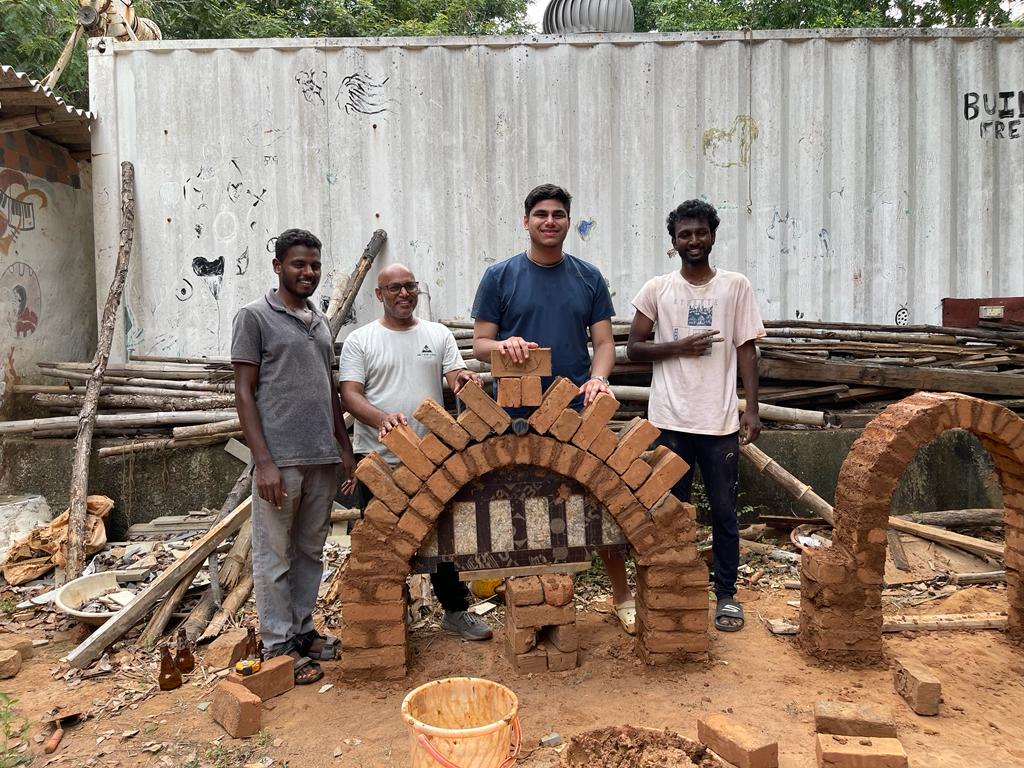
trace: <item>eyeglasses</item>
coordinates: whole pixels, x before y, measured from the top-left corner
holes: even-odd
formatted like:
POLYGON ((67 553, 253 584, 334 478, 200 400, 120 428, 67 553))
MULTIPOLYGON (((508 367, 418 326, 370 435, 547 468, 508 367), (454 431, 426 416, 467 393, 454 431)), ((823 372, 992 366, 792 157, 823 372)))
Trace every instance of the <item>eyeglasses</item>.
POLYGON ((419 282, 408 282, 404 283, 391 283, 380 287, 391 295, 399 295, 403 289, 410 295, 414 295, 418 294, 419 282))

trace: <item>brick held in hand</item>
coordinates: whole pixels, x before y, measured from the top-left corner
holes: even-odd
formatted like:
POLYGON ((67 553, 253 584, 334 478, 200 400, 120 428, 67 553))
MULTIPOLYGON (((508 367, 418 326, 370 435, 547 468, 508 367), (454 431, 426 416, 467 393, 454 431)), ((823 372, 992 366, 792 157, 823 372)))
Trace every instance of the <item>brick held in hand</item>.
POLYGON ((512 361, 510 356, 501 354, 497 349, 491 352, 491 376, 497 379, 508 377, 521 377, 529 375, 548 377, 552 375, 552 357, 551 348, 542 348, 529 349, 529 356, 524 361, 516 363, 512 361))

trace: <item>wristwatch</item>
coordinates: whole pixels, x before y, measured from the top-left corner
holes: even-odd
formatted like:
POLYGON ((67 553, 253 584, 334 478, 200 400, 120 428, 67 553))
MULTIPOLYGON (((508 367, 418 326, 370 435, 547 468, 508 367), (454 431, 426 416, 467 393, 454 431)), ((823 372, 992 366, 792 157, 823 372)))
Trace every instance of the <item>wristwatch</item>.
POLYGON ((608 377, 604 376, 599 376, 595 375, 590 377, 592 381, 595 379, 600 381, 607 386, 610 384, 608 377))

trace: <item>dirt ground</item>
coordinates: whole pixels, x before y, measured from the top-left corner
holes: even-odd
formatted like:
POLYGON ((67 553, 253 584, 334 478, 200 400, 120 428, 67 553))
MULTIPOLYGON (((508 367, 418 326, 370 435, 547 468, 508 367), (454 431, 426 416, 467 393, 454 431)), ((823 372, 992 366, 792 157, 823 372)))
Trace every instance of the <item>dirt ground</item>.
MULTIPOLYGON (((912 767, 945 768, 1024 765, 1024 650, 1009 643, 999 631, 947 632, 886 635, 886 665, 871 669, 846 669, 818 664, 797 651, 792 638, 771 636, 760 617, 796 617, 796 590, 739 591, 749 619, 745 631, 732 634, 713 633, 708 663, 647 669, 634 656, 631 642, 606 615, 589 609, 579 615, 584 654, 580 668, 569 672, 517 677, 504 656, 500 630, 492 643, 469 643, 434 630, 416 631, 408 680, 382 684, 352 684, 341 679, 338 664, 326 663, 322 684, 299 688, 266 704, 261 734, 248 740, 231 740, 202 708, 216 679, 198 670, 180 690, 146 695, 155 681, 156 665, 147 663, 131 677, 126 651, 112 655, 113 671, 81 682, 71 690, 63 679, 53 679, 61 657, 73 647, 74 637, 59 638, 39 649, 15 679, 0 682, 0 689, 17 699, 16 710, 32 723, 25 736, 33 766, 166 766, 170 768, 249 766, 338 767, 409 765, 409 739, 400 715, 401 700, 410 688, 438 677, 465 675, 486 677, 511 687, 519 696, 524 748, 519 764, 529 768, 558 765, 558 750, 538 747, 539 738, 555 730, 565 739, 594 727, 623 724, 668 728, 688 738, 696 738, 696 720, 702 713, 724 711, 778 739, 782 768, 814 767, 813 710, 814 701, 826 698, 867 702, 892 708, 912 767), (931 664, 942 681, 944 701, 939 717, 917 717, 893 690, 890 660, 906 656, 931 664), (84 703, 101 713, 70 729, 56 754, 44 756, 36 739, 49 732, 39 721, 49 707, 68 702, 84 703), (107 715, 112 698, 130 702, 133 689, 140 701, 107 715), (334 686, 320 694, 324 682, 334 686)), ((916 609, 920 613, 1005 610, 1005 590, 973 587, 916 609)), ((487 617, 499 628, 500 610, 487 617)))

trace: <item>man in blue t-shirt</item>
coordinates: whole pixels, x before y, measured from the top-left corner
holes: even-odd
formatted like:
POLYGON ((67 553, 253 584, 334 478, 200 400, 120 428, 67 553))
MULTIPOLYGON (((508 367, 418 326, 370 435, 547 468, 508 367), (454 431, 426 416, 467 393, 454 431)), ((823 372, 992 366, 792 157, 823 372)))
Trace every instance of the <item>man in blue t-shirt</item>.
MULTIPOLYGON (((534 188, 525 199, 524 226, 530 236, 530 249, 487 269, 478 288, 471 316, 475 319, 473 351, 476 358, 487 363, 496 349, 515 363, 524 361, 532 348, 551 347, 553 375, 567 377, 580 386, 580 395, 572 404, 578 410, 603 392, 611 394, 607 378, 614 366, 615 348, 611 322, 614 310, 605 280, 596 267, 561 250, 569 231, 571 195, 559 186, 547 184, 534 188), (593 342, 593 361, 588 353, 588 340, 593 342)), ((605 551, 602 556, 611 581, 615 611, 626 632, 635 633, 635 602, 626 580, 625 562, 619 554, 605 551)), ((551 380, 542 382, 546 389, 551 380)))

